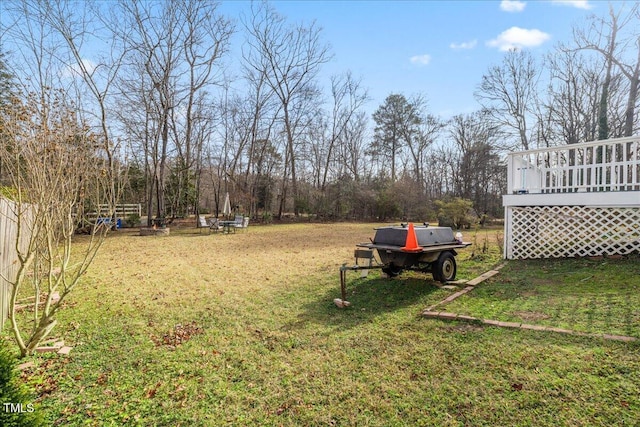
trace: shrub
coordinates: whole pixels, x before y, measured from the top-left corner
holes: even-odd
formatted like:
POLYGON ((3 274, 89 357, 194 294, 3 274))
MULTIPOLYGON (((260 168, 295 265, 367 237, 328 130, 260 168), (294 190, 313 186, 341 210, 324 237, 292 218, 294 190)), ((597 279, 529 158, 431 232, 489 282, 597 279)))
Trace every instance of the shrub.
POLYGON ((6 341, 0 337, 0 425, 4 427, 44 426, 43 417, 35 409, 33 405, 33 397, 17 375, 15 367, 16 362, 7 345, 6 341))
POLYGON ((136 213, 131 213, 133 214, 128 215, 125 221, 128 227, 136 227, 139 225, 140 221, 140 217, 141 216, 136 213))
POLYGON ((273 220, 273 216, 271 212, 265 211, 262 215, 262 222, 265 224, 271 224, 273 220))
POLYGON ((459 198, 455 198, 449 201, 443 201, 439 200, 435 202, 438 207, 438 218, 440 226, 445 226, 454 227, 458 229, 463 228, 469 228, 474 221, 469 213, 473 206, 473 202, 470 200, 459 198))

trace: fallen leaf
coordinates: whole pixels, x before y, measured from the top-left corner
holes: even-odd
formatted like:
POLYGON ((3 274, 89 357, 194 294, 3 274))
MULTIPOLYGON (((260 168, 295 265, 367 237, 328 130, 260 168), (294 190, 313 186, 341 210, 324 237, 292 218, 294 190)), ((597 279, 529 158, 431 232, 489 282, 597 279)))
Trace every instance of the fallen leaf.
POLYGON ((107 381, 107 376, 105 373, 101 373, 98 377, 96 381, 98 385, 104 385, 107 381))
POLYGON ((162 383, 160 382, 159 381, 156 385, 148 390, 147 389, 146 396, 148 398, 154 398, 158 390, 162 383))

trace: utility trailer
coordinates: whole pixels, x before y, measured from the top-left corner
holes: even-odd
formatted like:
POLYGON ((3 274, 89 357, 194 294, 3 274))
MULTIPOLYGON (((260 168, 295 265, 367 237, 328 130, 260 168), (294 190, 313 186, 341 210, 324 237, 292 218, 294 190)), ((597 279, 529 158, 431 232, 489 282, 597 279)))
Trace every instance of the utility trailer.
MULTIPOLYGON (((457 268, 455 258, 457 254, 456 249, 468 247, 471 243, 463 242, 461 233, 454 236, 451 227, 432 227, 425 223, 417 227, 411 223, 398 226, 391 226, 376 228, 373 240, 369 243, 359 243, 354 253, 356 260, 355 265, 351 266, 344 264, 340 267, 341 293, 341 302, 346 302, 346 271, 365 270, 379 268, 390 277, 395 277, 405 270, 411 270, 423 272, 430 272, 435 280, 443 283, 455 280, 457 268), (364 265, 359 264, 359 260, 365 260, 364 265)), ((336 300, 337 306, 343 306, 336 300)))

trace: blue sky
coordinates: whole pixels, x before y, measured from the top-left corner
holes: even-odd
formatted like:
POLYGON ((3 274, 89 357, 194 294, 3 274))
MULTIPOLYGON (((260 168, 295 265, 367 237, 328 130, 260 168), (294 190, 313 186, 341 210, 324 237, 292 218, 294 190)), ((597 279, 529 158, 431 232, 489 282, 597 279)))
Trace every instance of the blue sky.
MULTIPOLYGON (((556 43, 570 41, 573 25, 585 25, 588 15, 595 14, 601 16, 607 13, 608 3, 603 1, 276 1, 272 3, 279 12, 295 23, 316 21, 323 29, 323 39, 331 45, 334 56, 332 61, 323 68, 323 84, 328 85, 329 76, 348 70, 361 77, 372 98, 367 110, 372 111, 391 93, 402 93, 408 96, 415 93, 424 93, 429 101, 429 112, 445 117, 478 109, 473 93, 489 66, 500 62, 505 49, 515 46, 530 50, 537 58, 552 50, 556 43)), ((247 1, 223 3, 222 12, 236 20, 241 12, 248 13, 250 5, 247 1)))
MULTIPOLYGON (((446 119, 456 114, 473 112, 479 108, 473 94, 489 66, 500 63, 505 50, 514 46, 531 51, 535 57, 541 58, 560 42, 571 42, 573 26, 586 27, 589 15, 605 16, 610 3, 599 0, 560 1, 556 0, 433 1, 299 1, 271 1, 277 11, 293 23, 309 23, 315 20, 322 29, 322 37, 331 47, 333 59, 323 67, 320 84, 328 90, 330 84, 330 77, 350 70, 356 78, 360 76, 372 99, 365 108, 371 114, 390 93, 421 94, 427 97, 429 112, 446 119)), ((250 14, 251 3, 246 0, 222 1, 219 12, 236 22, 238 31, 232 39, 231 51, 227 59, 231 72, 237 72, 243 40, 240 16, 250 14)), ((91 68, 96 59, 87 48, 83 55, 91 68)), ((619 9, 623 2, 612 2, 614 8, 619 9)))

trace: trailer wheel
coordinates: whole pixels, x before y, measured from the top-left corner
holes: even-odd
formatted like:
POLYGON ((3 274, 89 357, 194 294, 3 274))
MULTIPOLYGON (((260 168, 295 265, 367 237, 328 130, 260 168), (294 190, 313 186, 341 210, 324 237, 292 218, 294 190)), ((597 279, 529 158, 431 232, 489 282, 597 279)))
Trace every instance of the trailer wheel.
POLYGON ((434 280, 444 283, 448 281, 452 281, 455 280, 457 270, 455 258, 452 253, 448 251, 441 253, 433 267, 432 273, 434 280))
POLYGON ((389 264, 391 265, 382 268, 382 272, 386 273, 389 277, 395 277, 399 275, 402 271, 402 268, 393 264, 389 264))

